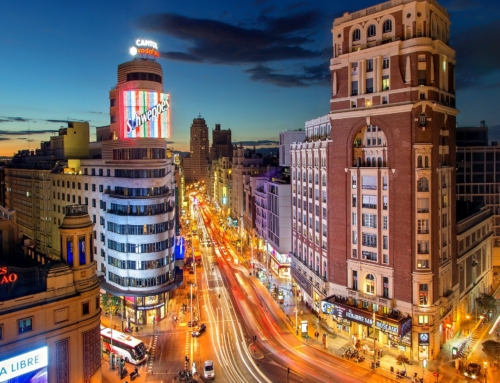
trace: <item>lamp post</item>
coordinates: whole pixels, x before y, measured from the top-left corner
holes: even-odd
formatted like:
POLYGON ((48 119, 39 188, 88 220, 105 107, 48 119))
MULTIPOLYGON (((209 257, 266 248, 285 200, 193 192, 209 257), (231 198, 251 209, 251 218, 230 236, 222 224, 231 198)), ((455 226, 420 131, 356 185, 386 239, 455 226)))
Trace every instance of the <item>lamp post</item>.
POLYGON ((299 330, 298 323, 298 310, 297 299, 297 295, 296 291, 294 291, 295 299, 295 303, 296 319, 296 335, 298 335, 298 328, 299 330))
POLYGON ((376 332, 375 323, 375 310, 373 313, 373 348, 374 352, 373 363, 373 368, 375 371, 376 367, 376 339, 375 330, 376 332))

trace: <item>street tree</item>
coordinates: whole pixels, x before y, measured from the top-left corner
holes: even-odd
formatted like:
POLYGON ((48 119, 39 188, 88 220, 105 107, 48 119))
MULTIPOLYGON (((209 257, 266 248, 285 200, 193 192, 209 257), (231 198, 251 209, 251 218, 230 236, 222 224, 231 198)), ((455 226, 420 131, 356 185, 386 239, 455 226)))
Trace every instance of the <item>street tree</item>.
POLYGON ((482 351, 491 358, 494 359, 499 359, 500 357, 500 342, 498 342, 493 340, 489 340, 482 343, 483 346, 482 351))
POLYGON ((491 311, 495 312, 497 307, 497 303, 496 299, 492 296, 488 294, 484 293, 481 293, 480 296, 475 299, 476 302, 481 309, 488 311, 486 312, 491 311))

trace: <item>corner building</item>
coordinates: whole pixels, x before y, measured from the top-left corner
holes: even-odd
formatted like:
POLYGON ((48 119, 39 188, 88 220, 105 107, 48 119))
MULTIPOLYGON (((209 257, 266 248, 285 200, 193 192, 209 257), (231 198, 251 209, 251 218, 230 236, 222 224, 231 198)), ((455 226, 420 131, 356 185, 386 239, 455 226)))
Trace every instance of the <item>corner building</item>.
POLYGON ((172 158, 167 150, 166 139, 170 138, 169 95, 163 92, 163 76, 161 67, 156 61, 145 59, 136 59, 118 66, 118 83, 110 92, 110 126, 97 129, 100 158, 80 160, 69 160, 66 168, 60 169, 51 177, 53 194, 54 230, 57 231, 67 204, 74 203, 86 205, 90 216, 95 225, 93 233, 93 250, 103 290, 122 299, 124 308, 124 319, 134 324, 154 323, 165 316, 171 291, 182 282, 182 273, 174 264, 175 228, 175 167, 172 158))
MULTIPOLYGON (((455 306, 457 299, 455 185, 455 128, 458 111, 455 107, 455 51, 448 46, 450 22, 448 12, 434 0, 401 1, 392 0, 336 19, 332 25, 334 57, 330 60, 331 80, 331 94, 329 120, 331 125, 327 155, 327 206, 326 213, 328 241, 324 252, 316 242, 297 234, 302 250, 301 259, 317 253, 319 266, 328 265, 326 269, 314 269, 317 275, 324 275, 326 298, 318 291, 314 307, 321 299, 321 311, 326 314, 330 325, 352 336, 375 339, 379 345, 396 345, 413 359, 434 359, 453 332, 458 315, 455 306)), ((296 165, 305 160, 310 168, 314 161, 306 154, 295 158, 296 165)), ((321 135, 310 134, 310 141, 321 140, 321 135)))

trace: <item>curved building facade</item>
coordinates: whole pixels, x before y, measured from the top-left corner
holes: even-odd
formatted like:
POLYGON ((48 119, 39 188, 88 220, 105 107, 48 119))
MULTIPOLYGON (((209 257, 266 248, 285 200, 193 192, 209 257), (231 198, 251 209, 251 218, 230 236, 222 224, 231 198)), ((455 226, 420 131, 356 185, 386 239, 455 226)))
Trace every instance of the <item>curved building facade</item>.
POLYGON ((139 324, 154 323, 165 316, 170 291, 182 282, 182 272, 174 267, 175 225, 175 168, 172 157, 167 149, 166 139, 170 137, 170 114, 169 95, 163 92, 163 73, 160 65, 153 60, 137 59, 118 66, 118 83, 110 92, 110 125, 97 130, 99 151, 96 159, 68 161, 68 166, 52 176, 54 211, 63 212, 66 204, 75 202, 86 205, 95 224, 93 252, 98 265, 102 289, 123 301, 123 319, 130 323, 139 324))

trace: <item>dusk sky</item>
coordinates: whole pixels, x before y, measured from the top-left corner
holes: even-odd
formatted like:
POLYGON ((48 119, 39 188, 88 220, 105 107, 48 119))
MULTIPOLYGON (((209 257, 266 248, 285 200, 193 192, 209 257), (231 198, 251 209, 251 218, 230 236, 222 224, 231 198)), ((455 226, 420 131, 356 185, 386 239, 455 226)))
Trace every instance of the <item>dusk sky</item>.
MULTIPOLYGON (((201 114, 211 130, 219 123, 222 129, 231 129, 233 141, 247 145, 277 145, 278 132, 286 130, 303 128, 305 121, 328 114, 329 109, 330 83, 329 62, 332 52, 331 28, 334 19, 346 12, 353 12, 382 2, 377 0, 296 2, 291 0, 273 1, 262 0, 237 2, 224 0, 202 1, 163 1, 159 0, 127 1, 86 0, 80 1, 3 1, 0 28, 0 155, 9 156, 21 149, 36 149, 70 119, 89 121, 91 126, 91 140, 95 140, 95 127, 109 124, 109 90, 117 83, 116 74, 118 64, 131 60, 129 49, 137 38, 156 40, 162 57, 158 61, 163 66, 165 92, 171 96, 172 137, 169 146, 182 151, 188 151, 189 128, 194 118, 201 114)), ((500 87, 500 2, 493 0, 440 0, 451 16, 451 47, 457 51, 457 102, 459 126, 478 126, 482 119, 490 126, 500 125, 498 102, 500 87)))

